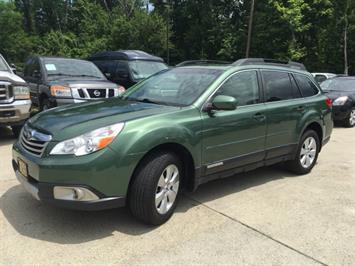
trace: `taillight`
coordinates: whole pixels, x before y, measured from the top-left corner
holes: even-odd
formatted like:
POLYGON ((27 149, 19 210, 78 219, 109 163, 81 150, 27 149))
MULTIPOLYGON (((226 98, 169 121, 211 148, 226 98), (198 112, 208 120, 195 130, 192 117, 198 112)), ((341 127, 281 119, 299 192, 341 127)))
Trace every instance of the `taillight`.
POLYGON ((326 100, 326 105, 330 108, 332 108, 333 103, 332 99, 328 98, 326 100))

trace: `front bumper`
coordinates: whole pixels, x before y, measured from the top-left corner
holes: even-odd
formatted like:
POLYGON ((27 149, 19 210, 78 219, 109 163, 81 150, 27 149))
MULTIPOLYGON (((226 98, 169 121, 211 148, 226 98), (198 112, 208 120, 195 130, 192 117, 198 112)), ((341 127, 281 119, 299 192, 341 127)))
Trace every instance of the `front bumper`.
POLYGON ((342 106, 333 106, 333 108, 332 112, 334 121, 343 121, 347 119, 352 109, 352 106, 347 104, 346 104, 342 106))
POLYGON ((96 200, 85 201, 67 200, 62 200, 54 198, 54 188, 59 186, 63 188, 63 184, 57 184, 40 182, 30 177, 25 177, 19 172, 17 163, 13 160, 13 167, 16 174, 17 179, 23 186, 25 190, 29 193, 36 199, 42 202, 47 203, 60 207, 70 209, 90 211, 109 209, 116 208, 124 206, 126 201, 124 197, 106 197, 101 193, 90 187, 83 185, 69 185, 72 187, 84 188, 90 191, 100 198, 96 200))
POLYGON ((31 101, 29 100, 16 100, 12 103, 0 104, 0 124, 3 125, 19 125, 24 123, 24 121, 28 119, 30 115, 31 101))
MULTIPOLYGON (((19 142, 15 142, 12 152, 14 170, 18 178, 27 191, 42 201, 66 208, 86 210, 95 210, 119 207, 124 206, 132 170, 127 168, 128 166, 120 161, 120 157, 118 157, 114 151, 109 148, 96 152, 86 156, 77 157, 73 156, 49 156, 45 153, 42 157, 37 157, 32 155, 25 150, 19 142), (83 202, 68 200, 59 200, 55 199, 53 190, 55 186, 85 188, 96 194, 99 200, 94 200, 83 202), (25 162, 29 178, 19 175, 19 161, 25 162)), ((56 143, 50 143, 47 147, 48 151, 56 143)))

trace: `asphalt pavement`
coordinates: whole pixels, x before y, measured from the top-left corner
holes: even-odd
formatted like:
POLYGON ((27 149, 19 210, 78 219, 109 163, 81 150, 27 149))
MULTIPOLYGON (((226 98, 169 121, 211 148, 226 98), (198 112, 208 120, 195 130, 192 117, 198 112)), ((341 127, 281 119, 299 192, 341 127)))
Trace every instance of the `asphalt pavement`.
POLYGON ((183 193, 175 215, 165 224, 159 227, 152 227, 144 225, 134 219, 125 208, 96 212, 82 212, 65 210, 42 204, 26 193, 15 178, 11 165, 11 145, 15 141, 9 129, 0 128, 0 265, 106 265, 264 265, 355 265, 355 130, 337 127, 334 131, 330 142, 324 148, 312 173, 302 176, 296 176, 279 167, 263 168, 230 178, 211 182, 200 187, 195 193, 183 193))

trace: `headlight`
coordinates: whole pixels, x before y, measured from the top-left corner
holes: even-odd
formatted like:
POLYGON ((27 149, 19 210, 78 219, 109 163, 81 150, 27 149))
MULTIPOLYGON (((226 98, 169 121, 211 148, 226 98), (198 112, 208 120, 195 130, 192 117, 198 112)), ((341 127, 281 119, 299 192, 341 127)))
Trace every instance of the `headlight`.
POLYGON ((119 87, 114 89, 114 96, 116 97, 122 95, 126 90, 123 86, 119 86, 119 87))
POLYGON ((52 85, 50 88, 51 94, 52 96, 59 97, 72 97, 71 89, 68 87, 60 85, 52 85))
POLYGON ((24 86, 14 86, 13 89, 13 91, 15 99, 29 99, 30 97, 30 92, 28 87, 24 86))
POLYGON ((343 105, 348 101, 349 97, 347 96, 341 96, 343 97, 338 97, 335 101, 334 99, 333 106, 338 106, 343 105))
POLYGON ((101 128, 95 130, 77 137, 58 143, 52 150, 49 154, 56 155, 66 155, 73 154, 77 156, 80 156, 89 154, 102 149, 109 145, 114 139, 122 130, 124 126, 124 122, 116 124, 101 128))

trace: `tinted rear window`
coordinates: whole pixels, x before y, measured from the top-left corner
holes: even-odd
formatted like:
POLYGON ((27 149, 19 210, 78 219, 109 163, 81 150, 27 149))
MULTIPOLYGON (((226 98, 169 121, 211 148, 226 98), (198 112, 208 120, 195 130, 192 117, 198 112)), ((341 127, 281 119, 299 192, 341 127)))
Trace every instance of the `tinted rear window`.
POLYGON ((341 91, 355 91, 355 79, 341 78, 336 78, 334 79, 329 79, 325 81, 321 84, 321 88, 326 91, 338 90, 341 91))
POLYGON ((300 89, 303 97, 308 97, 316 95, 319 91, 315 84, 306 76, 297 74, 294 75, 300 89))
POLYGON ((265 87, 266 101, 269 102, 285 100, 292 99, 294 98, 293 91, 293 86, 292 86, 289 74, 287 72, 271 71, 262 71, 263 80, 265 85, 265 87))

